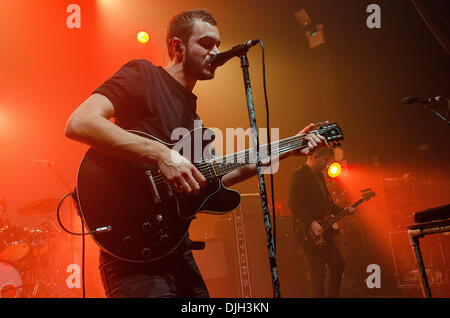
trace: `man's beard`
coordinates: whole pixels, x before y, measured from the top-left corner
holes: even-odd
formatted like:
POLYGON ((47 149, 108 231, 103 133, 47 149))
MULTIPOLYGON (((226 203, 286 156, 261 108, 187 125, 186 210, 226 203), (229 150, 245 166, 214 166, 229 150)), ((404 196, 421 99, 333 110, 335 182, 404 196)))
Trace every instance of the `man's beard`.
POLYGON ((190 52, 187 48, 184 64, 184 69, 185 71, 189 76, 198 80, 208 80, 213 78, 215 73, 209 74, 204 73, 204 69, 202 65, 200 65, 200 63, 194 61, 190 52))

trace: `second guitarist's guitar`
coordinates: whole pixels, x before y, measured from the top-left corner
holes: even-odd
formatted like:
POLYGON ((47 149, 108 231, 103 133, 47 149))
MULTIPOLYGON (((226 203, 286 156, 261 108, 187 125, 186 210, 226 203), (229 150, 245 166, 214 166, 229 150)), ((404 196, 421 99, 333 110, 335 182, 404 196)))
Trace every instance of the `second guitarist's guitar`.
MULTIPOLYGON (((180 195, 175 193, 156 166, 134 162, 104 153, 94 148, 89 149, 80 164, 77 181, 78 206, 84 222, 95 241, 103 250, 121 259, 137 262, 153 261, 162 258, 176 249, 184 240, 191 222, 199 211, 209 211, 215 213, 224 213, 235 209, 241 201, 240 194, 223 186, 222 177, 226 174, 251 163, 254 156, 252 149, 239 152, 221 157, 213 157, 211 148, 214 132, 207 128, 196 128, 175 144, 165 144, 172 149, 191 150, 196 136, 210 136, 201 140, 202 144, 201 158, 194 158, 193 165, 205 176, 207 183, 200 191, 198 195, 180 195)), ((306 133, 271 143, 270 147, 272 155, 277 154, 282 155, 286 153, 307 147, 306 133)), ((338 141, 343 139, 342 131, 337 124, 329 124, 307 134, 320 134, 330 142, 338 141)), ((260 146, 260 160, 269 159, 268 145, 260 146)), ((137 131, 130 131, 141 136, 163 142, 148 134, 137 131)))
MULTIPOLYGON (((335 223, 345 216, 351 214, 347 208, 344 208, 335 215, 326 216, 321 220, 315 220, 323 227, 323 233, 318 236, 312 231, 311 227, 304 224, 299 220, 297 218, 297 225, 295 230, 300 232, 300 238, 313 244, 317 246, 321 246, 326 242, 327 238, 331 237, 338 233, 333 227, 335 223)), ((375 196, 375 192, 370 189, 366 189, 361 192, 361 198, 357 201, 350 206, 356 208, 362 203, 369 200, 375 196)))

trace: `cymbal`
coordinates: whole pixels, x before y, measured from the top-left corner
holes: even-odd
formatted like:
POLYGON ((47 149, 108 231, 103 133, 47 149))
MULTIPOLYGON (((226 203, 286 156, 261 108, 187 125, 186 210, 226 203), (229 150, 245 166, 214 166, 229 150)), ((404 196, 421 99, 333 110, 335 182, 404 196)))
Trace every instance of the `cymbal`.
POLYGON ((18 211, 19 214, 26 215, 33 215, 44 214, 54 212, 56 212, 59 203, 59 199, 43 199, 41 200, 33 201, 25 204, 20 207, 18 211))

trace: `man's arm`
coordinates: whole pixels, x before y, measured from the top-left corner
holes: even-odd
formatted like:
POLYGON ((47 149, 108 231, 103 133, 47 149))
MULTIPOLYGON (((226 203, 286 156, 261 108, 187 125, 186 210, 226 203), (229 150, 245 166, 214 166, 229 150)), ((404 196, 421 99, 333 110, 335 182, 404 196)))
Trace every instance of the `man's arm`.
POLYGON ((292 176, 289 185, 288 200, 288 204, 294 216, 299 218, 306 226, 310 226, 314 219, 314 210, 308 206, 311 199, 308 191, 309 189, 304 174, 301 170, 297 170, 292 176))
MULTIPOLYGON (((222 182, 225 187, 228 187, 240 182, 244 181, 256 175, 257 173, 256 164, 253 164, 239 168, 234 171, 227 174, 222 177, 222 182)), ((275 160, 281 161, 289 156, 289 154, 285 154, 277 158, 279 159, 272 160, 272 165, 276 164, 275 160)), ((265 161, 262 161, 263 169, 270 169, 269 164, 269 160, 265 161)))
POLYGON ((70 138, 87 144, 91 146, 121 157, 157 165, 165 178, 174 187, 175 191, 189 194, 192 193, 197 193, 206 181, 203 175, 185 158, 161 143, 129 132, 112 123, 109 119, 115 116, 114 106, 108 98, 100 94, 93 94, 83 103, 78 108, 71 116, 67 123, 65 131, 66 136, 70 138))
POLYGON ((291 179, 289 189, 289 196, 288 203, 293 215, 301 221, 305 227, 310 227, 313 232, 317 237, 323 233, 323 229, 321 225, 314 219, 314 209, 310 205, 311 196, 310 196, 308 191, 309 187, 304 176, 298 173, 294 173, 291 179))

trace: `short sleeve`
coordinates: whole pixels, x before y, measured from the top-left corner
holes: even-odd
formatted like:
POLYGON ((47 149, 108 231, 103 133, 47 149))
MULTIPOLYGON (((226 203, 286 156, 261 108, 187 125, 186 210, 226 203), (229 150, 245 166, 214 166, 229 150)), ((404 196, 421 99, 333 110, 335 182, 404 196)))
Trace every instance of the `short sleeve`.
POLYGON ((141 60, 132 60, 121 67, 116 73, 93 92, 106 96, 111 102, 116 110, 131 101, 142 96, 143 96, 146 83, 146 78, 144 70, 143 61, 141 60))

